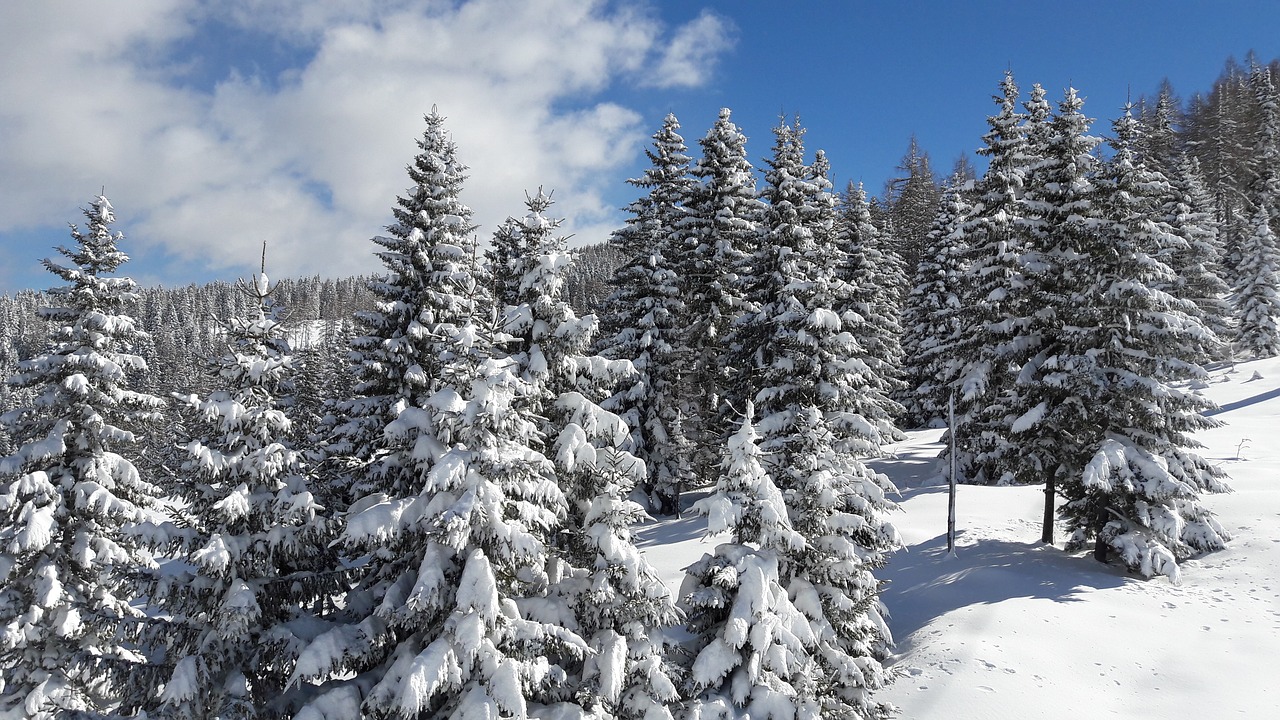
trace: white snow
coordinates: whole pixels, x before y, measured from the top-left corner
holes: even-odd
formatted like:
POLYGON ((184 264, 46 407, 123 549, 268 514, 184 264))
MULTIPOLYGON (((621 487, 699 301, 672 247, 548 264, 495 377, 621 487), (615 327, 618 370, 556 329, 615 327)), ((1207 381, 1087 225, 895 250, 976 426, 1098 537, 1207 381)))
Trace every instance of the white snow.
MULTIPOLYGON (((1059 720, 1087 718, 1162 719, 1190 714, 1218 718, 1271 718, 1280 704, 1280 686, 1274 682, 1275 660, 1280 654, 1280 446, 1273 441, 1280 422, 1280 357, 1213 371, 1203 395, 1226 407, 1216 417, 1227 425, 1201 434, 1204 457, 1226 467, 1234 493, 1202 496, 1233 538, 1226 549, 1182 562, 1179 585, 1160 577, 1145 581, 1127 573, 1118 560, 1103 567, 1087 553, 1068 555, 1062 551, 1063 531, 1053 548, 1038 543, 1044 486, 959 487, 957 502, 958 543, 954 555, 946 552, 947 490, 934 459, 941 447, 939 430, 913 432, 872 466, 889 475, 900 489, 902 510, 892 518, 906 545, 876 576, 889 582, 882 596, 897 645, 889 662, 895 681, 873 697, 899 706, 902 718, 982 719, 1020 717, 1059 720)), ((685 568, 724 539, 704 535, 708 519, 687 513, 645 526, 637 535, 646 555, 670 588, 679 588, 685 568)))

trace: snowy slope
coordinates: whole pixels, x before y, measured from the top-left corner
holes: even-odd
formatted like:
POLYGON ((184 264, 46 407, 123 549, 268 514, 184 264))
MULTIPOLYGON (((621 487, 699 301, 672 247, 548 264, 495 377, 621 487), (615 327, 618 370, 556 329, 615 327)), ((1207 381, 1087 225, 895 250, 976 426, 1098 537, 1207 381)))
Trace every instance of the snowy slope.
MULTIPOLYGON (((1202 435, 1205 456, 1226 465, 1235 492, 1205 499, 1234 537, 1228 549, 1184 563, 1180 586, 1161 579, 1142 581, 1128 576, 1122 568, 1101 566, 1085 555, 1073 556, 1037 543, 1043 496, 1041 487, 961 487, 958 496, 958 547, 954 557, 945 552, 947 490, 934 465, 940 431, 917 431, 893 449, 897 455, 874 464, 899 484, 903 512, 894 519, 907 545, 878 576, 889 582, 883 595, 897 644, 891 664, 898 679, 878 696, 901 707, 901 717, 997 720, 1001 718, 1063 718, 1278 717, 1280 690, 1274 681, 1276 660, 1280 657, 1280 358, 1218 370, 1202 393, 1224 407, 1217 417, 1228 425, 1202 435)), ((688 517, 653 524, 641 534, 649 558, 673 588, 680 586, 681 568, 711 549, 718 540, 702 538, 706 520, 688 517)))

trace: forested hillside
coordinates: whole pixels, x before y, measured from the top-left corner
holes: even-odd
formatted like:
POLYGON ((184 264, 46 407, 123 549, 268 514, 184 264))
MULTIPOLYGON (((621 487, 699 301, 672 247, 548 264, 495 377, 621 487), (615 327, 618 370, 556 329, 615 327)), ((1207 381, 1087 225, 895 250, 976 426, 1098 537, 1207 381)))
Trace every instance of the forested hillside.
POLYGON ((1170 88, 1128 108, 1086 108, 1075 88, 1056 97, 1007 73, 995 88, 979 171, 961 162, 943 183, 913 138, 897 178, 876 198, 860 185, 833 188, 832 159, 807 147, 799 118, 779 118, 770 148, 750 147, 728 108, 691 143, 673 114, 655 129, 626 219, 605 244, 570 251, 551 192, 527 191, 524 207, 495 229, 478 229, 465 202, 467 171, 440 112, 431 111, 385 233, 370 241, 384 271, 370 278, 270 280, 269 247, 262 271, 232 284, 140 289, 127 277, 127 243, 108 198, 95 197, 47 265, 53 286, 0 301, 0 368, 10 379, 0 398, 0 716, 54 718, 86 713, 188 718, 247 717, 874 718, 893 712, 876 695, 892 678, 883 666, 892 646, 877 573, 900 546, 894 483, 876 467, 907 429, 954 423, 943 457, 969 485, 1044 485, 1040 541, 1149 577, 1177 582, 1191 560, 1232 540, 1205 498, 1230 489, 1222 466, 1201 456, 1197 433, 1220 426, 1198 388, 1211 366, 1280 355, 1280 64, 1229 65, 1212 90, 1181 103, 1170 88), (679 587, 664 583, 633 534, 645 520, 688 512, 724 541, 688 567, 679 587))

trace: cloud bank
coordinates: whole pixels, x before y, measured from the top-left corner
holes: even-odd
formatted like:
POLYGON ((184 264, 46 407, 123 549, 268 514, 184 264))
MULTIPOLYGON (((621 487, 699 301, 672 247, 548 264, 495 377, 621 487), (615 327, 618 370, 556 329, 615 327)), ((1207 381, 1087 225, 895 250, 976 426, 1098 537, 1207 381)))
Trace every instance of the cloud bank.
MULTIPOLYGON (((525 190, 554 189, 558 212, 581 238, 601 239, 617 218, 605 195, 618 182, 617 170, 633 159, 650 131, 636 112, 611 98, 624 87, 676 88, 703 85, 732 40, 725 20, 705 12, 683 26, 667 27, 651 11, 626 5, 578 0, 403 0, 396 2, 333 0, 198 2, 194 0, 150 0, 144 3, 61 2, 1 4, 0 21, 10 39, 0 49, 0 168, 0 253, 42 255, 47 248, 13 248, 31 229, 79 219, 77 209, 106 185, 136 258, 156 249, 179 261, 235 271, 251 265, 266 240, 273 275, 346 274, 376 270, 367 239, 388 222, 393 201, 408 183, 403 167, 413 158, 424 114, 437 104, 472 175, 465 195, 485 235, 506 215, 520 212, 525 190), (270 67, 259 68, 244 47, 270 57, 270 67)), ((154 268, 158 280, 182 281, 154 268)))

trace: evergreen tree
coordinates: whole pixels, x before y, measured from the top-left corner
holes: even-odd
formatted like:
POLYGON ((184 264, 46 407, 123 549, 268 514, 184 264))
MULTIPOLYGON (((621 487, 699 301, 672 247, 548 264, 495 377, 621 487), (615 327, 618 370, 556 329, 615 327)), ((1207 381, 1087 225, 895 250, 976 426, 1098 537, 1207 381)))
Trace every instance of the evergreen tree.
POLYGON ((109 201, 100 195, 85 211, 86 231, 70 227, 75 246, 56 248, 70 262, 43 261, 46 268, 66 284, 50 289, 40 315, 52 325, 47 352, 20 363, 10 385, 32 392, 32 402, 5 414, 2 421, 17 450, 0 460, 0 627, 5 628, 0 638, 0 713, 31 718, 61 718, 77 712, 106 710, 116 703, 130 668, 139 658, 129 646, 142 612, 131 606, 127 575, 153 561, 129 526, 144 519, 159 490, 143 479, 125 454, 135 442, 133 428, 153 417, 160 399, 129 390, 127 374, 145 365, 131 350, 142 334, 124 310, 137 296, 131 279, 112 276, 128 258, 117 246, 123 235, 109 230, 116 217, 109 201))
POLYGON ((633 432, 630 450, 644 461, 650 474, 644 488, 652 507, 665 516, 679 512, 679 494, 688 477, 688 447, 682 431, 682 404, 678 396, 681 385, 680 370, 688 364, 679 343, 684 329, 677 324, 686 315, 677 270, 682 265, 681 250, 673 237, 683 223, 691 181, 688 176, 690 160, 675 115, 668 115, 654 137, 654 147, 646 152, 652 164, 641 177, 628 182, 649 192, 628 207, 632 217, 611 239, 629 258, 613 277, 614 291, 601 311, 602 335, 597 347, 606 358, 631 360, 637 373, 635 384, 623 389, 605 405, 621 416, 633 432))
POLYGON ((951 350, 963 340, 965 308, 961 299, 965 296, 966 251, 963 228, 973 210, 964 196, 965 179, 957 173, 944 189, 937 217, 927 238, 904 314, 903 354, 906 389, 903 393, 906 422, 915 426, 934 425, 945 420, 951 394, 962 369, 951 350))
POLYGON ((729 533, 729 540, 688 568, 680 593, 694 638, 694 657, 688 682, 689 718, 735 717, 734 708, 742 708, 753 717, 819 717, 822 709, 817 700, 817 669, 811 655, 818 642, 804 614, 794 605, 782 583, 779 558, 803 550, 806 540, 792 528, 783 494, 768 472, 753 421, 753 408, 749 401, 740 428, 725 445, 715 493, 695 505, 695 510, 708 517, 708 534, 729 533))
POLYGON ((567 603, 581 635, 595 652, 572 680, 577 702, 601 718, 671 718, 670 708, 677 700, 678 669, 669 657, 672 645, 667 632, 680 618, 667 589, 634 544, 631 527, 648 516, 628 496, 647 477, 643 463, 623 449, 631 431, 621 419, 596 404, 634 374, 631 363, 587 355, 596 325, 593 317, 578 319, 561 295, 569 260, 564 239, 555 233, 561 221, 546 216, 551 197, 540 192, 527 202, 528 214, 506 224, 528 253, 509 264, 518 275, 516 305, 507 307, 505 328, 518 338, 512 358, 522 377, 532 385, 533 412, 542 419, 541 435, 549 440, 560 486, 566 497, 566 517, 548 569, 554 593, 567 603))
POLYGON ((1086 134, 1091 121, 1080 112, 1084 101, 1069 87, 1041 141, 1042 155, 1027 183, 1023 203, 1028 212, 1017 221, 1026 241, 1021 261, 1023 286, 1014 315, 1020 330, 1006 356, 1020 370, 1009 403, 1010 430, 1018 448, 1015 477, 1022 482, 1045 482, 1045 507, 1041 541, 1052 542, 1054 511, 1059 481, 1068 481, 1073 471, 1071 454, 1078 443, 1063 443, 1063 437, 1076 437, 1087 423, 1087 402, 1075 395, 1076 388, 1063 384, 1062 376, 1074 354, 1066 331, 1075 326, 1081 304, 1091 300, 1085 291, 1094 273, 1081 259, 1096 240, 1101 219, 1093 177, 1098 163, 1092 152, 1099 140, 1086 134))
MULTIPOLYGON (((902 259, 905 266, 913 272, 921 260, 924 244, 937 211, 940 193, 937 181, 932 170, 929 155, 920 148, 916 138, 913 134, 907 151, 897 169, 903 175, 888 182, 885 195, 889 213, 895 231, 894 236, 898 243, 893 248, 902 259)), ((903 288, 904 295, 911 288, 903 288)))
POLYGON ((1277 319, 1280 315, 1280 245, 1272 228, 1271 209, 1267 203, 1261 202, 1255 215, 1253 232, 1242 247, 1243 261, 1239 270, 1241 281, 1235 296, 1236 311, 1239 322, 1237 345, 1238 351, 1249 357, 1271 357, 1280 355, 1280 326, 1277 319))
POLYGON ((749 257, 755 249, 763 207, 756 196, 754 169, 746 157, 745 137, 732 121, 730 112, 726 107, 701 142, 702 156, 690 172, 698 181, 691 189, 680 237, 686 248, 687 265, 680 274, 687 321, 682 341, 688 361, 685 384, 688 390, 686 435, 698 450, 694 458, 694 474, 700 485, 709 483, 717 461, 714 450, 727 434, 729 415, 746 401, 743 379, 735 377, 738 369, 728 359, 727 339, 733 322, 747 307, 743 292, 744 275, 750 272, 749 257))
POLYGON ((224 323, 229 351, 210 361, 211 373, 223 388, 204 398, 194 395, 179 396, 191 418, 186 427, 197 431, 185 445, 189 458, 174 489, 186 502, 192 528, 175 539, 191 569, 176 575, 159 574, 147 595, 171 619, 158 623, 158 645, 164 648, 163 691, 148 700, 166 718, 274 718, 295 707, 296 693, 285 692, 297 656, 308 638, 303 628, 316 610, 341 591, 337 558, 327 549, 334 529, 310 488, 291 438, 292 354, 279 320, 281 309, 267 298, 272 289, 264 272, 242 288, 257 304, 250 312, 224 323))
MULTIPOLYGON (((1162 229, 1150 213, 1160 190, 1133 151, 1139 131, 1128 111, 1116 124, 1116 154, 1098 181, 1093 201, 1079 196, 1072 204, 1077 215, 1096 210, 1105 220, 1094 231, 1061 241, 1076 252, 1056 260, 1060 275, 1073 279, 1071 303, 1055 306, 1060 326, 1049 346, 1054 354, 1039 364, 1037 382, 1053 387, 1061 399, 1038 404, 1020 423, 1032 437, 1053 433, 1059 439, 1054 474, 1066 501, 1061 511, 1071 530, 1067 550, 1079 548, 1092 538, 1095 558, 1104 561, 1113 548, 1129 568, 1145 577, 1161 573, 1177 581, 1177 562, 1196 553, 1222 548, 1229 535, 1198 500, 1200 490, 1223 491, 1222 472, 1194 453, 1191 432, 1219 424, 1199 414, 1211 405, 1192 393, 1172 387, 1170 383, 1207 377, 1197 362, 1216 340, 1197 319, 1195 304, 1157 289, 1172 271, 1143 250, 1162 229)), ((1056 124, 1062 134, 1054 155, 1082 152, 1085 145, 1068 139, 1081 125, 1070 93, 1056 124)))
POLYGON ((1015 449, 1010 437, 1006 409, 1015 377, 1013 363, 1005 356, 1020 329, 1010 322, 1020 287, 1022 239, 1015 223, 1024 211, 1021 202, 1028 169, 1032 163, 1027 137, 1030 127, 1045 123, 1049 112, 1042 88, 1034 85, 1025 116, 1017 111, 1019 91, 1011 73, 1006 73, 1001 83, 1001 94, 993 98, 1000 112, 988 118, 989 129, 979 153, 989 158, 989 167, 975 187, 975 208, 961 229, 968 248, 968 281, 963 287, 964 324, 959 341, 950 346, 950 353, 964 368, 952 387, 957 396, 956 463, 960 476, 971 483, 991 483, 1011 481, 1015 449))
POLYGON ((454 338, 465 324, 479 324, 489 313, 485 297, 486 282, 476 261, 470 210, 458 200, 467 169, 456 160, 454 145, 443 128, 444 118, 434 111, 426 117, 427 128, 418 143, 420 152, 407 170, 413 184, 406 197, 398 197, 388 234, 372 240, 384 249, 377 253, 388 274, 368 280, 368 287, 377 300, 376 309, 356 314, 362 333, 351 341, 351 356, 355 378, 354 397, 338 401, 333 412, 332 429, 327 429, 326 463, 335 485, 348 488, 352 499, 377 489, 395 494, 418 485, 413 472, 405 466, 384 462, 384 429, 404 406, 422 406, 435 389, 432 384, 458 356, 471 353, 454 338))
POLYGON ((831 259, 829 266, 847 289, 840 297, 836 307, 844 315, 845 328, 857 338, 860 351, 856 358, 867 367, 864 373, 868 390, 863 409, 868 419, 874 419, 886 441, 904 439, 893 423, 903 412, 902 406, 892 398, 900 392, 903 385, 900 375, 902 365, 900 288, 906 285, 900 258, 888 247, 880 231, 873 223, 865 192, 860 184, 850 183, 841 199, 833 240, 838 256, 831 259))
MULTIPOLYGON (((1213 205, 1194 157, 1185 154, 1179 158, 1171 184, 1173 203, 1166 203, 1166 220, 1185 241, 1185 249, 1174 253, 1171 267, 1177 277, 1178 296, 1193 301, 1204 325, 1224 341, 1231 337, 1232 330, 1230 309, 1226 299, 1229 290, 1221 260, 1223 252, 1219 226, 1213 214, 1213 205)), ((1225 343, 1222 347, 1224 352, 1228 349, 1225 343)))
POLYGON ((837 309, 840 281, 826 270, 831 251, 818 241, 832 229, 806 220, 825 217, 821 174, 803 165, 802 129, 798 125, 775 128, 776 143, 763 194, 769 205, 764 226, 765 234, 757 260, 758 311, 747 323, 759 385, 755 401, 762 411, 763 450, 770 454, 775 480, 787 499, 789 519, 806 542, 803 550, 778 558, 780 583, 807 619, 819 642, 811 656, 820 675, 830 681, 818 686, 812 699, 823 716, 870 715, 878 712, 868 694, 883 682, 882 658, 889 638, 881 618, 873 570, 883 563, 885 553, 897 544, 896 534, 883 515, 894 506, 884 496, 892 487, 887 478, 870 471, 858 458, 878 454, 883 439, 874 422, 858 412, 858 402, 868 386, 857 340, 842 324, 854 321, 854 313, 837 309))
POLYGON ((362 558, 360 582, 346 597, 343 622, 317 636, 299 657, 293 682, 321 685, 297 717, 525 716, 568 699, 568 669, 579 665, 590 650, 575 629, 563 625, 566 607, 552 595, 547 546, 566 515, 565 502, 549 460, 536 450, 539 429, 527 409, 535 392, 495 346, 487 280, 478 265, 467 208, 458 199, 463 169, 436 113, 432 114, 410 175, 417 185, 400 202, 391 238, 377 238, 389 276, 374 285, 383 300, 380 311, 364 317, 372 333, 354 344, 363 359, 361 396, 337 407, 352 414, 357 430, 346 437, 367 439, 372 449, 352 486, 363 494, 350 506, 340 539, 352 557, 362 558))

